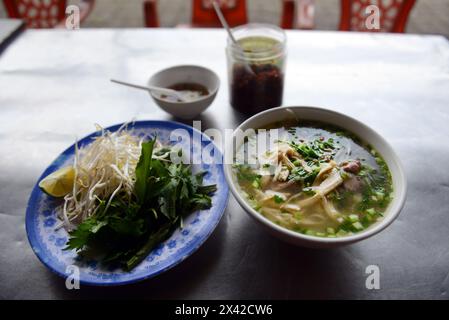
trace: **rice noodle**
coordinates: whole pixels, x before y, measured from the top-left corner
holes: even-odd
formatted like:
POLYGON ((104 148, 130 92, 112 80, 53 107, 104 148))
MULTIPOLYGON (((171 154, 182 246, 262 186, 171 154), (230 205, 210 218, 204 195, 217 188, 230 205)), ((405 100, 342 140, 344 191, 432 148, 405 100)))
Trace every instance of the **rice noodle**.
POLYGON ((323 197, 339 186, 343 181, 338 170, 336 169, 332 169, 331 173, 318 187, 314 188, 315 193, 312 197, 302 200, 297 203, 300 207, 306 207, 316 203, 318 201, 323 197))
POLYGON ((340 217, 340 213, 336 210, 334 206, 331 202, 327 200, 326 196, 323 196, 322 199, 321 199, 324 210, 328 216, 328 217, 337 222, 339 222, 338 218, 340 217))
POLYGON ((292 214, 286 213, 281 213, 278 209, 266 207, 262 207, 261 212, 268 218, 273 221, 277 221, 280 225, 291 229, 299 227, 305 228, 306 227, 316 227, 323 223, 324 217, 319 214, 313 214, 306 218, 302 219, 298 219, 294 218, 292 214))
POLYGON ((337 166, 337 164, 335 161, 331 160, 330 162, 322 166, 318 174, 315 179, 313 184, 314 186, 318 185, 319 181, 321 181, 321 178, 327 173, 337 166))

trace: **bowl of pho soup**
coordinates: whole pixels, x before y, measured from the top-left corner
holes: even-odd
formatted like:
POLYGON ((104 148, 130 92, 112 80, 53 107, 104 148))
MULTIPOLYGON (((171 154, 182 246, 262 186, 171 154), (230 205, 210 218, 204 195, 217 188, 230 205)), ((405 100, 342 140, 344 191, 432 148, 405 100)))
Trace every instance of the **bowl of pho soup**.
POLYGON ((388 142, 372 129, 357 120, 330 110, 314 107, 280 107, 262 112, 248 119, 235 130, 232 143, 226 145, 226 157, 225 172, 228 183, 235 197, 248 214, 275 236, 294 244, 310 247, 334 247, 359 241, 374 235, 390 225, 398 215, 404 204, 406 192, 406 180, 400 160, 388 142))

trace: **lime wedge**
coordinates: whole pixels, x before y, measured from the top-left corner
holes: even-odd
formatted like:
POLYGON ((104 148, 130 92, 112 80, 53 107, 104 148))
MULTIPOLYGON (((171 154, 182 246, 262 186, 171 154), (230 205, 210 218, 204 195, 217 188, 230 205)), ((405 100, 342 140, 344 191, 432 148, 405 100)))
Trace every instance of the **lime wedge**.
POLYGON ((69 167, 64 167, 52 173, 40 181, 39 186, 44 192, 51 196, 56 197, 62 197, 69 193, 73 189, 73 185, 75 176, 75 169, 71 166, 67 166, 69 167))

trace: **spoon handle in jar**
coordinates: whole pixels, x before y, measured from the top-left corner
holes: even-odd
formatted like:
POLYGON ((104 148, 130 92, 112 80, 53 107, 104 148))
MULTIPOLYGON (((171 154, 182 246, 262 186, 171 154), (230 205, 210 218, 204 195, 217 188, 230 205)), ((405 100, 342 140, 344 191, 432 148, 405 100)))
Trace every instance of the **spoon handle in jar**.
MULTIPOLYGON (((221 10, 219 4, 215 1, 217 0, 212 0, 212 4, 219 19, 222 25, 227 32, 229 37, 234 44, 243 55, 245 56, 245 52, 241 46, 236 40, 224 16, 221 10)), ((254 72, 251 67, 246 61, 244 64, 245 69, 249 72, 249 73, 254 74, 254 72)))

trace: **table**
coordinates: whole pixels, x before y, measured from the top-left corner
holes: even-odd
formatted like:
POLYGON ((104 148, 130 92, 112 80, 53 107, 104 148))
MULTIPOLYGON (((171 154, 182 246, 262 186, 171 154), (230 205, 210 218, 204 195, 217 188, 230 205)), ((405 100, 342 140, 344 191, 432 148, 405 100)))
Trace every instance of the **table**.
POLYGON ((172 119, 153 103, 147 93, 108 83, 111 77, 144 83, 154 71, 176 64, 199 64, 213 69, 220 75, 222 83, 216 102, 199 118, 203 128, 234 128, 245 119, 229 107, 224 46, 226 36, 223 30, 114 29, 27 31, 0 55, 0 298, 23 299, 126 298, 238 299, 242 298, 279 299, 317 298, 322 299, 402 299, 406 298, 449 299, 449 143, 449 42, 441 36, 427 36, 288 31, 288 60, 284 104, 325 106, 361 120, 384 136, 394 147, 404 164, 409 186, 407 202, 399 218, 388 228, 373 238, 347 247, 330 250, 311 250, 292 246, 269 236, 247 216, 231 195, 227 209, 215 232, 198 251, 177 267, 151 280, 129 286, 113 288, 83 287, 79 290, 66 291, 64 281, 46 269, 31 251, 24 228, 24 216, 29 194, 39 175, 56 156, 76 139, 94 130, 94 122, 106 126, 132 119, 172 119), (365 285, 367 265, 377 265, 380 269, 380 290, 368 290, 365 285))

